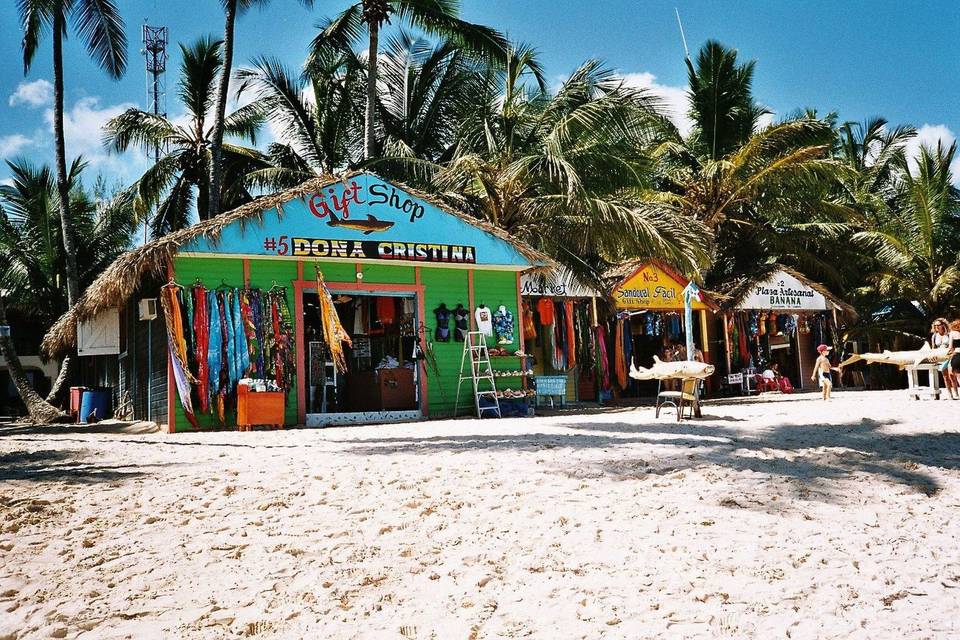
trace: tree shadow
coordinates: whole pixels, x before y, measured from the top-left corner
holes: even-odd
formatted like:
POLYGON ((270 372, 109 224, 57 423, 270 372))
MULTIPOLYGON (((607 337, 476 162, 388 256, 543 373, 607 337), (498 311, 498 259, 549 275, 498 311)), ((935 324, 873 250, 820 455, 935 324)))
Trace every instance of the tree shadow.
MULTIPOLYGON (((34 451, 19 451, 0 454, 0 481, 55 481, 73 484, 84 484, 119 481, 124 481, 147 476, 145 465, 131 464, 113 465, 87 462, 83 453, 75 450, 56 450, 46 449, 34 451)), ((169 466, 165 464, 152 464, 147 467, 169 466)))
POLYGON ((730 469, 798 480, 802 485, 841 479, 860 473, 876 476, 913 488, 929 496, 936 494, 942 487, 928 469, 936 467, 953 470, 960 468, 960 433, 889 434, 882 431, 883 427, 897 424, 896 420, 863 419, 855 422, 823 424, 783 425, 764 430, 741 430, 734 427, 700 422, 638 424, 625 422, 573 423, 556 425, 573 433, 552 431, 511 434, 463 434, 448 436, 379 438, 335 441, 350 446, 345 450, 355 455, 428 454, 437 451, 496 451, 500 450, 535 451, 558 448, 612 450, 637 444, 657 446, 656 451, 645 455, 651 461, 630 456, 612 456, 599 462, 580 462, 562 471, 569 475, 582 477, 592 472, 618 479, 630 479, 713 465, 730 469))

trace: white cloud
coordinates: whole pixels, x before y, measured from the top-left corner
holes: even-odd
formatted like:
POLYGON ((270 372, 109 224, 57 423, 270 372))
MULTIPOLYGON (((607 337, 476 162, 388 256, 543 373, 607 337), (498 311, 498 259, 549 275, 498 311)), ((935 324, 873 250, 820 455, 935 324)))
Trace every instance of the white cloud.
POLYGON ((771 112, 762 114, 758 119, 756 125, 756 131, 760 131, 766 128, 775 122, 776 114, 775 112, 771 112))
MULTIPOLYGON (((957 136, 951 129, 944 125, 924 124, 917 129, 917 135, 906 144, 905 151, 907 158, 912 160, 910 168, 914 169, 922 146, 932 149, 936 148, 938 140, 944 147, 948 147, 956 141, 957 136)), ((960 184, 960 154, 957 155, 951 164, 951 168, 954 183, 960 184)))
POLYGON ((33 144, 33 140, 21 134, 14 134, 6 136, 0 137, 0 159, 7 159, 11 156, 14 156, 24 148, 33 144))
POLYGON ((48 81, 43 79, 39 79, 32 82, 24 82, 19 84, 13 94, 9 95, 8 102, 10 106, 24 105, 35 108, 50 104, 53 100, 53 85, 48 81))
MULTIPOLYGON (((133 103, 122 103, 102 106, 99 97, 83 97, 64 113, 64 132, 67 155, 70 159, 82 155, 94 173, 101 173, 109 180, 113 179, 128 183, 139 177, 148 165, 148 160, 140 150, 133 150, 123 154, 109 153, 102 143, 103 128, 107 121, 121 114, 128 109, 138 106, 133 103)), ((53 109, 49 109, 43 114, 51 133, 53 125, 53 109)))
POLYGON ((662 103, 665 113, 677 127, 683 136, 688 135, 694 125, 688 114, 689 106, 686 86, 674 86, 659 84, 654 74, 647 72, 621 74, 626 85, 649 90, 653 95, 657 96, 662 103))
POLYGON ((8 177, 9 178, 6 178, 0 179, 0 186, 11 186, 15 185, 13 179, 8 177))

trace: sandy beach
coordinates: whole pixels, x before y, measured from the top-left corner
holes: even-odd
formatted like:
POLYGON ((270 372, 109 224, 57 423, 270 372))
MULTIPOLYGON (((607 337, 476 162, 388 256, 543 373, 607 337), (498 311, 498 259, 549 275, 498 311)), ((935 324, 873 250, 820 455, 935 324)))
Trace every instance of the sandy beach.
POLYGON ((499 421, 439 421, 415 424, 274 432, 182 434, 90 434, 71 429, 4 428, 0 440, 0 638, 347 638, 452 639, 517 638, 953 638, 960 637, 960 403, 907 400, 903 393, 845 392, 826 405, 812 395, 706 406, 704 419, 676 424, 672 415, 656 420, 650 408, 499 421))

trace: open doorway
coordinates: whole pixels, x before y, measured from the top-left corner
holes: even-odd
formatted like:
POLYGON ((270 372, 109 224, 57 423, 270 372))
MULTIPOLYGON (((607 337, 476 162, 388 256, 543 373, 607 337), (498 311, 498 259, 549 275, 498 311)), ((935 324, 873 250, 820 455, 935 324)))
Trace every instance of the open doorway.
POLYGON ((344 373, 336 371, 324 340, 316 291, 303 291, 303 318, 306 372, 306 422, 308 426, 316 426, 415 419, 421 417, 420 374, 415 351, 419 321, 415 295, 411 293, 361 293, 331 290, 334 305, 341 322, 353 341, 352 347, 343 346, 348 368, 344 373))

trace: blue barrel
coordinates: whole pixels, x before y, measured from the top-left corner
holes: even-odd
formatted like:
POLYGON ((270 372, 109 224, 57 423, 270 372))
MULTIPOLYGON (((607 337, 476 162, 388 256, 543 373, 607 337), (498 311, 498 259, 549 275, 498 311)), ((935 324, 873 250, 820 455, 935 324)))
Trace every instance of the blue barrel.
POLYGON ((86 423, 100 421, 112 417, 112 388, 93 388, 85 390, 82 397, 79 416, 81 423, 86 423), (91 414, 95 414, 93 420, 88 420, 91 414))

